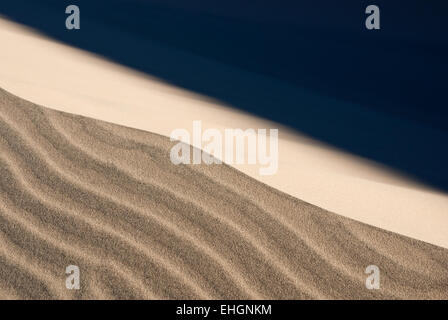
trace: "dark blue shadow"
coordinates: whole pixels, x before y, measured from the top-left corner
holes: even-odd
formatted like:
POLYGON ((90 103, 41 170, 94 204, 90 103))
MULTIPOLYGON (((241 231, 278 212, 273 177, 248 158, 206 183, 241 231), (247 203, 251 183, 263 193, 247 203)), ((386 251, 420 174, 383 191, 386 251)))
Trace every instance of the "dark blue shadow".
POLYGON ((448 190, 448 125, 448 105, 446 97, 448 90, 448 28, 446 0, 375 1, 321 0, 296 1, 192 0, 95 0, 0 0, 0 13, 13 20, 36 29, 60 41, 90 51, 168 82, 222 101, 234 107, 286 125, 310 136, 350 152, 379 162, 440 189, 448 190), (365 9, 368 4, 377 4, 381 10, 381 30, 369 31, 364 27, 365 9), (81 29, 74 31, 65 30, 65 7, 70 4, 79 5, 81 12, 81 29))

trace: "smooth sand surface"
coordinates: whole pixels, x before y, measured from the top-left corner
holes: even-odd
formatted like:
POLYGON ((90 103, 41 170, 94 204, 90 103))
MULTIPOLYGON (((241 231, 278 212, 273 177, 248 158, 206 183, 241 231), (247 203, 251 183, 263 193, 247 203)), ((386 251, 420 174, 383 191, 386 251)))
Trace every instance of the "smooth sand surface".
MULTIPOLYGON (((0 87, 25 99, 54 109, 82 115, 168 136, 175 128, 187 128, 191 133, 193 120, 201 120, 204 128, 216 128, 222 130, 226 128, 280 128, 279 151, 279 172, 272 176, 259 176, 259 166, 239 165, 233 166, 244 173, 283 192, 341 215, 417 239, 448 248, 448 195, 417 184, 412 181, 378 165, 340 151, 275 124, 235 110, 222 104, 174 87, 155 79, 109 62, 104 59, 55 42, 13 23, 0 18, 0 39, 2 46, 0 53, 0 87)), ((254 75, 238 70, 229 70, 248 82, 257 84, 259 91, 269 99, 269 86, 276 85, 289 92, 298 89, 260 77, 253 79, 254 75)), ((163 47, 153 44, 152 50, 164 51, 163 47)), ((210 64, 215 68, 229 68, 225 66, 210 64)), ((200 59, 189 55, 186 59, 200 59)))
POLYGON ((278 191, 226 165, 173 165, 168 157, 173 143, 167 137, 37 106, 0 89, 0 272, 0 298, 90 298, 167 298, 215 298, 236 299, 240 298, 319 299, 435 298, 448 299, 448 250, 370 226, 329 212, 278 191), (65 267, 72 264, 79 266, 81 273, 81 290, 65 289, 65 267), (380 290, 366 290, 364 269, 371 264, 380 267, 380 290))

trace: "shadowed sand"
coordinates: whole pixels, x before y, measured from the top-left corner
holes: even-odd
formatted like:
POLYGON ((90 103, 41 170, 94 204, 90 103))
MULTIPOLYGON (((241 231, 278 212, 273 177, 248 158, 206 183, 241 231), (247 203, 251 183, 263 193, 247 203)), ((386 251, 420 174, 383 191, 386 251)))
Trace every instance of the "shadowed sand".
POLYGON ((278 299, 331 298, 343 299, 352 298, 448 298, 448 250, 386 231, 331 213, 282 193, 226 165, 175 166, 170 162, 169 151, 173 143, 163 136, 45 108, 27 102, 0 89, 0 298, 124 298, 166 299, 183 298, 273 298, 278 299), (73 291, 65 289, 65 267, 71 264, 79 266, 81 271, 81 290, 73 291), (381 290, 366 290, 364 269, 371 264, 379 266, 381 273, 381 290))

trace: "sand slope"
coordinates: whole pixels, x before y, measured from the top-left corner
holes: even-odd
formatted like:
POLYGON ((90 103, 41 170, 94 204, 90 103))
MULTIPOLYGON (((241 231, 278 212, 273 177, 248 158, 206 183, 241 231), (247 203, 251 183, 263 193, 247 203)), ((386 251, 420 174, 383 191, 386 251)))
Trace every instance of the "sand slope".
MULTIPOLYGON (((159 80, 110 62, 105 59, 59 43, 4 19, 0 19, 0 37, 2 45, 0 52, 0 87, 27 100, 50 108, 119 124, 167 136, 176 128, 185 128, 191 132, 193 120, 202 120, 203 129, 214 128, 221 130, 228 128, 279 128, 279 171, 273 176, 260 176, 257 165, 234 165, 238 170, 285 193, 341 215, 384 229, 448 248, 448 195, 421 185, 388 169, 332 147, 276 124, 236 110, 217 101, 171 86, 159 80)), ((175 52, 174 57, 179 56, 186 66, 201 65, 195 72, 224 74, 233 79, 226 91, 234 87, 244 88, 250 84, 249 92, 254 92, 254 87, 261 98, 270 101, 275 98, 270 94, 272 87, 284 93, 284 97, 295 97, 299 104, 304 104, 318 114, 327 115, 334 106, 335 101, 318 97, 281 82, 210 61, 187 53, 175 52)), ((365 119, 377 119, 377 123, 388 123, 406 137, 411 132, 426 141, 446 141, 445 136, 430 128, 415 126, 404 121, 385 118, 359 106, 343 105, 357 114, 362 113, 365 119)), ((152 52, 157 52, 160 56, 173 55, 172 50, 154 42, 140 44, 152 52)), ((244 99, 251 99, 245 89, 234 93, 244 99)), ((365 128, 366 132, 383 130, 382 126, 370 128, 365 128)), ((438 154, 428 145, 427 154, 438 154)), ((126 38, 121 41, 138 41, 126 38)))
POLYGON ((225 165, 173 166, 168 158, 172 144, 167 137, 39 107, 0 90, 0 298, 214 298, 271 298, 290 299, 313 298, 448 298, 448 250, 369 226, 331 213, 282 193, 225 165), (81 291, 72 291, 65 289, 65 268, 72 263, 81 268, 81 291), (381 290, 365 289, 365 268, 373 263, 381 269, 381 290))

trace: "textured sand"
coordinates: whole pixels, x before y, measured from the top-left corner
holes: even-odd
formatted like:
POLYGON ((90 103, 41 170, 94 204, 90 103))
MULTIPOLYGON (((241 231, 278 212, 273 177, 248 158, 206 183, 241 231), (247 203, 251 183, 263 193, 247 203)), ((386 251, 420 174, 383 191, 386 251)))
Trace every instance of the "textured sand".
POLYGON ((124 298, 212 298, 273 298, 278 299, 329 298, 437 298, 448 299, 448 250, 357 222, 326 211, 278 191, 249 177, 226 165, 173 166, 169 159, 169 151, 173 143, 166 137, 134 129, 39 107, 0 89, 0 298, 124 298), (364 269, 371 264, 377 265, 381 272, 381 290, 366 290, 364 269), (79 266, 81 271, 81 290, 65 289, 65 267, 71 264, 79 266))
MULTIPOLYGON (((443 247, 448 249, 448 195, 419 184, 386 168, 339 150, 286 128, 281 128, 276 124, 236 110, 217 101, 175 87, 83 51, 59 43, 9 21, 0 18, 0 87, 24 99, 54 109, 139 129, 167 136, 176 128, 185 128, 191 132, 193 120, 202 120, 203 129, 214 128, 222 131, 226 128, 279 128, 279 169, 276 175, 259 176, 259 166, 247 165, 233 165, 238 170, 276 189, 330 211, 371 225, 443 247)), ((312 108, 319 114, 327 114, 334 106, 335 100, 326 100, 275 80, 209 61, 190 54, 175 52, 154 42, 144 42, 139 44, 149 52, 158 52, 160 56, 180 57, 186 66, 193 65, 202 66, 193 72, 219 73, 233 79, 224 90, 231 92, 236 87, 234 94, 244 98, 248 94, 244 87, 255 86, 259 95, 268 101, 272 101, 271 88, 282 91, 285 97, 295 97, 301 107, 312 108)), ((419 127, 401 120, 396 125, 402 136, 411 131, 429 141, 446 141, 444 137, 430 128, 419 127)), ((362 112, 367 119, 378 119, 378 123, 394 121, 359 106, 342 105, 337 101, 338 105, 356 113, 362 112)), ((283 103, 281 97, 274 97, 278 104, 283 103)), ((365 128, 366 132, 375 131, 379 128, 365 128)), ((122 46, 131 39, 120 39, 122 46)))

